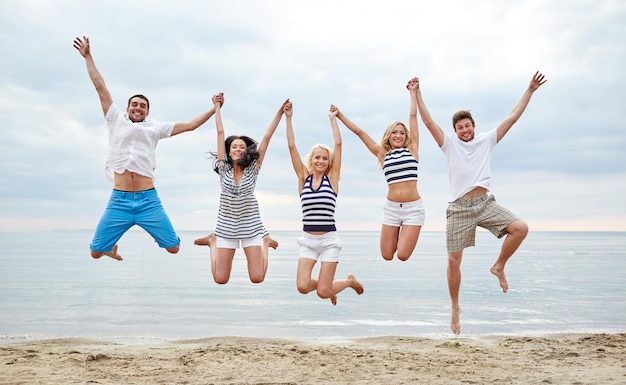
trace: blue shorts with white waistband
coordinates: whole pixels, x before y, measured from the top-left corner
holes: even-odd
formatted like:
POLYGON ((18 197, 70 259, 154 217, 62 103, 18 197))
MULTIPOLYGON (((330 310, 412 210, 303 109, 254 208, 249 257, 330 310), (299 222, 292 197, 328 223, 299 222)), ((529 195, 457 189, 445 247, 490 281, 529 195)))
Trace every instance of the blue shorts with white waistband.
POLYGON ((147 231, 155 240, 161 248, 171 248, 179 245, 180 241, 163 207, 155 189, 132 192, 113 190, 105 211, 98 225, 90 246, 91 250, 99 252, 107 252, 111 250, 124 233, 134 225, 138 225, 147 231))

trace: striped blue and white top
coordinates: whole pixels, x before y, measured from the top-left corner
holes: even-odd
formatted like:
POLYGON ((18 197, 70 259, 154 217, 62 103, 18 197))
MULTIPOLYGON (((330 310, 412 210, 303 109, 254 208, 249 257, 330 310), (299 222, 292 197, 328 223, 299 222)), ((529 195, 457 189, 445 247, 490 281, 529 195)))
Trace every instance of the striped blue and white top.
POLYGON ((333 189, 327 176, 324 174, 319 187, 315 191, 312 185, 313 179, 313 175, 309 175, 305 181, 300 195, 303 215, 303 231, 316 231, 323 232, 336 231, 335 220, 334 216, 336 204, 337 194, 333 189))
POLYGON ((407 148, 399 148, 393 150, 386 154, 383 165, 383 169, 388 185, 401 182, 418 179, 418 162, 407 148))
POLYGON ((238 186, 235 182, 233 166, 221 160, 218 164, 218 171, 220 176, 221 192, 218 213, 218 218, 215 231, 216 236, 229 239, 246 239, 261 236, 263 237, 269 234, 262 224, 260 216, 258 203, 254 194, 258 172, 256 161, 252 162, 244 171, 243 176, 238 186))

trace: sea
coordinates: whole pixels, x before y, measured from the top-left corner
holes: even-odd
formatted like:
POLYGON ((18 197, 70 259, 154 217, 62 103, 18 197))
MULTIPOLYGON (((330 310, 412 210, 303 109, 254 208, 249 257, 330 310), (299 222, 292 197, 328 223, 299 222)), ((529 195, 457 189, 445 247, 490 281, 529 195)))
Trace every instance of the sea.
MULTIPOLYGON (((0 237, 0 344, 60 338, 85 338, 144 343, 231 336, 333 341, 375 336, 454 337, 449 328, 450 306, 446 278, 445 232, 422 232, 414 253, 408 261, 385 261, 379 255, 379 232, 338 232, 343 244, 336 279, 353 273, 366 288, 362 296, 349 289, 339 293, 336 307, 312 293, 303 296, 296 289, 295 279, 298 256, 297 231, 271 232, 279 244, 278 250, 270 250, 269 268, 264 283, 254 284, 248 280, 244 251, 237 250, 230 282, 224 286, 214 283, 211 276, 208 247, 195 246, 192 241, 205 232, 181 231, 181 251, 173 256, 163 250, 141 229, 133 228, 119 241, 119 253, 125 258, 121 262, 104 257, 94 261, 88 251, 93 231, 4 232, 0 237)), ((512 335, 542 335, 564 333, 626 333, 626 232, 531 232, 507 265, 508 293, 503 293, 489 269, 498 253, 502 241, 479 229, 475 246, 465 250, 462 266, 461 307, 461 336, 512 335)))

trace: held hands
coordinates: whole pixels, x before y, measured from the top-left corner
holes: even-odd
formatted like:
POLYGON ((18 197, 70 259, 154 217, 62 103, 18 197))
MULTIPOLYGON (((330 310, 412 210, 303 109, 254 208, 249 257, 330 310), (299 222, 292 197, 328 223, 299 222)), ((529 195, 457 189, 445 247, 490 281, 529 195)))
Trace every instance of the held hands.
POLYGON ((285 115, 287 118, 291 118, 293 114, 293 107, 292 102, 288 99, 283 103, 282 108, 282 110, 285 115))
POLYGON ((83 40, 78 37, 74 38, 73 44, 74 48, 76 48, 83 57, 90 55, 90 47, 89 38, 84 36, 83 35, 83 40))
POLYGON ((406 86, 406 88, 410 91, 415 91, 419 89, 419 80, 417 77, 413 77, 413 78, 409 80, 406 86))
POLYGON ((529 85, 529 89, 534 92, 536 90, 547 81, 547 80, 543 74, 538 71, 536 71, 529 85))
POLYGON ((340 112, 339 110, 335 105, 331 104, 329 111, 329 118, 331 119, 335 119, 339 113, 340 112))
POLYGON ((216 108, 223 106, 225 100, 224 98, 224 94, 220 92, 219 94, 213 95, 212 100, 213 103, 216 108))

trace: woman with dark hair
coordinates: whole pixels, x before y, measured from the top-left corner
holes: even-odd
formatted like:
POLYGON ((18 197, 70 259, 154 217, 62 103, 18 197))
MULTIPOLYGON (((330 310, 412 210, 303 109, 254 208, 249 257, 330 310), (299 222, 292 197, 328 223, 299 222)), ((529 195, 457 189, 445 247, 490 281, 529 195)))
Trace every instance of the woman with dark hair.
POLYGON ((242 247, 247 259, 249 277, 252 283, 260 283, 264 280, 268 265, 268 247, 276 248, 279 244, 269 236, 261 221, 258 203, 254 194, 257 177, 270 140, 282 118, 285 101, 275 115, 260 143, 246 136, 230 136, 225 139, 224 130, 221 115, 221 107, 222 93, 213 97, 218 145, 214 170, 220 175, 221 192, 216 229, 214 233, 194 241, 195 245, 206 245, 210 247, 211 265, 214 281, 219 284, 225 284, 229 281, 234 255, 237 248, 242 247))

